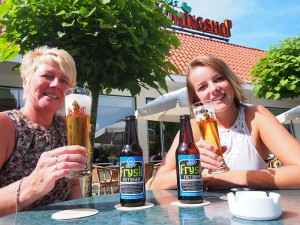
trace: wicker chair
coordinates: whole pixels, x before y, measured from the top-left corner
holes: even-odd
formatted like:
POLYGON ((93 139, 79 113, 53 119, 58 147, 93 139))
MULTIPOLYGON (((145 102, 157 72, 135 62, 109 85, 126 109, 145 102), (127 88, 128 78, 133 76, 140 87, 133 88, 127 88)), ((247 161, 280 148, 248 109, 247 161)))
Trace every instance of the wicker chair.
POLYGON ((145 163, 145 183, 152 177, 154 169, 154 164, 152 163, 145 163))
POLYGON ((105 196, 107 193, 107 188, 111 189, 110 190, 110 193, 113 194, 114 192, 114 190, 115 188, 117 193, 119 190, 119 171, 118 169, 108 168, 100 166, 94 166, 92 174, 92 178, 93 184, 94 185, 98 186, 98 195, 101 195, 102 191, 105 196))

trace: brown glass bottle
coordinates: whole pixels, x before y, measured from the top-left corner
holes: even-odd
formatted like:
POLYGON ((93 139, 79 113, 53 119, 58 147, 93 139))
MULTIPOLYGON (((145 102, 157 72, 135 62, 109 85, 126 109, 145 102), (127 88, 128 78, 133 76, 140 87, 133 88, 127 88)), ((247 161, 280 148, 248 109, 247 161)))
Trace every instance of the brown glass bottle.
POLYGON ((180 130, 179 143, 176 152, 176 167, 177 179, 178 199, 181 203, 190 204, 194 204, 203 202, 203 194, 202 171, 200 161, 200 155, 198 150, 194 142, 190 121, 190 115, 180 115, 180 130))
POLYGON ((144 168, 143 151, 139 143, 137 132, 137 122, 135 116, 127 116, 126 119, 125 131, 124 140, 124 144, 120 152, 120 202, 123 207, 133 207, 144 206, 146 197, 145 191, 144 168))

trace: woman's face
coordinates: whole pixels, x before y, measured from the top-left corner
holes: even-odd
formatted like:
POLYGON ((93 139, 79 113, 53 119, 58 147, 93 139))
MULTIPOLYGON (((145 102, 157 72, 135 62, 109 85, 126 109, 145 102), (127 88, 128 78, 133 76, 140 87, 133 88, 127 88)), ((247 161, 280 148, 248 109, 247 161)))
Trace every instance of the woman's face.
POLYGON ((216 111, 223 111, 229 108, 233 104, 234 100, 234 91, 232 87, 224 75, 220 74, 211 68, 204 66, 199 66, 191 70, 189 78, 192 85, 196 94, 201 101, 208 100, 214 101, 214 104, 216 111))
POLYGON ((51 63, 43 63, 39 65, 29 81, 25 80, 23 84, 27 86, 28 96, 26 100, 26 104, 32 104, 37 109, 46 110, 50 112, 54 112, 58 110, 64 106, 64 91, 70 87, 70 82, 67 76, 61 71, 59 66, 56 62, 52 61, 51 63))

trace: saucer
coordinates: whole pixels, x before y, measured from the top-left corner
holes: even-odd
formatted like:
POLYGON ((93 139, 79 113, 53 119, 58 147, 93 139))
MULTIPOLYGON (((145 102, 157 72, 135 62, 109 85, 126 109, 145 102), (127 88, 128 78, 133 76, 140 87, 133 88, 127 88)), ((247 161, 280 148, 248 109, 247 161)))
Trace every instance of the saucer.
POLYGON ((114 206, 114 208, 120 211, 132 211, 145 209, 153 207, 154 205, 153 203, 145 202, 145 205, 137 207, 122 207, 121 204, 118 204, 114 206))
POLYGON ((97 214, 99 211, 97 209, 85 208, 78 208, 76 209, 64 210, 57 212, 51 215, 52 219, 59 220, 65 220, 76 219, 91 216, 97 214))
POLYGON ((170 202, 172 203, 170 204, 180 207, 197 207, 209 205, 210 203, 209 201, 203 200, 203 202, 201 203, 192 204, 188 204, 182 203, 177 200, 177 201, 170 202))

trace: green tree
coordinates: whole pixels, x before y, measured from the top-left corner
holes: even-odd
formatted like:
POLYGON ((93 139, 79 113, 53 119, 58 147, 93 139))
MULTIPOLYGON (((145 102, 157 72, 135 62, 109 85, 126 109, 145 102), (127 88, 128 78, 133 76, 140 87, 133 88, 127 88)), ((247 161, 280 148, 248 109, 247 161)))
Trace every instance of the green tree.
POLYGON ((300 37, 292 37, 284 40, 278 45, 274 45, 270 47, 268 51, 263 55, 261 59, 252 69, 251 73, 252 77, 252 81, 254 85, 255 95, 260 98, 264 98, 278 100, 285 98, 295 98, 299 97, 300 91, 300 37))
MULTIPOLYGON (((78 77, 78 86, 85 86, 92 91, 93 101, 91 120, 91 143, 94 143, 94 137, 99 93, 110 93, 111 89, 129 90, 133 96, 141 92, 141 87, 167 90, 165 79, 171 71, 178 72, 175 66, 166 59, 170 54, 170 49, 179 46, 179 40, 172 31, 166 28, 171 26, 172 22, 163 12, 163 8, 154 6, 155 0, 49 0, 6 0, 4 4, 0 4, 0 25, 5 27, 6 31, 0 38, 0 60, 7 60, 19 54, 23 54, 36 47, 43 45, 62 48, 68 51, 75 59, 77 67, 78 77)), ((84 190, 85 196, 91 196, 91 177, 84 181, 84 190)), ((172 13, 176 13, 166 4, 164 8, 172 13)), ((92 155, 92 147, 87 154, 92 155)), ((92 167, 92 157, 88 165, 92 167)))

